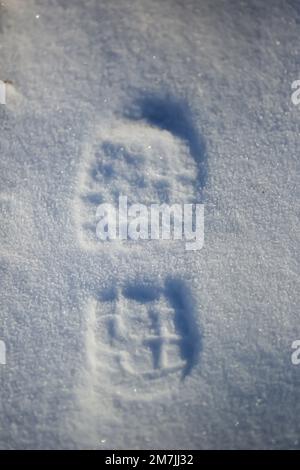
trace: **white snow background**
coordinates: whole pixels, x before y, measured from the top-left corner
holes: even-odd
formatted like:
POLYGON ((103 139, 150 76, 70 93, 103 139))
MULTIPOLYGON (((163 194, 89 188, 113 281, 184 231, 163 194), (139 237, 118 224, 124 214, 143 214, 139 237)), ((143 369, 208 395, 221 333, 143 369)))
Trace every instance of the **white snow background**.
POLYGON ((291 364, 291 343, 300 338, 299 295, 299 136, 300 108, 291 103, 291 83, 300 78, 300 7, 297 1, 271 0, 5 0, 0 7, 0 80, 7 80, 6 105, 0 105, 0 337, 7 345, 7 365, 0 365, 0 445, 1 449, 156 448, 193 449, 300 448, 300 368, 291 364), (114 199, 118 192, 126 191, 133 202, 149 201, 155 196, 175 202, 190 198, 205 202, 205 245, 201 251, 187 252, 182 242, 93 242, 87 226, 101 197, 114 199), (149 302, 159 322, 169 318, 175 333, 169 359, 159 356, 157 378, 146 371, 152 359, 146 342, 135 351, 131 338, 143 338, 147 311, 149 302), (177 359, 187 366, 185 375, 171 370, 177 359), (110 340, 105 330, 117 308, 117 316, 110 340), (131 371, 132 354, 140 366, 137 374, 131 371))

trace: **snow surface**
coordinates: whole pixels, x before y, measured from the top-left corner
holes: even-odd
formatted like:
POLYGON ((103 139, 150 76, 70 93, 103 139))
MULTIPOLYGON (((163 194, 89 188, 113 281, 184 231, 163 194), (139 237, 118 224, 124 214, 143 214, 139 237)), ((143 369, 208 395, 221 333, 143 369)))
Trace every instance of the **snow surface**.
POLYGON ((299 160, 298 153, 300 109, 291 103, 291 83, 299 77, 299 37, 300 9, 298 1, 260 0, 5 0, 0 7, 0 80, 8 80, 6 105, 0 105, 1 140, 0 237, 0 338, 7 346, 7 365, 0 365, 0 445, 2 449, 106 448, 208 449, 231 448, 300 448, 300 368, 291 364, 291 343, 300 337, 299 306, 299 160), (97 203, 113 201, 124 191, 132 202, 205 201, 205 245, 201 251, 186 252, 181 241, 99 242, 91 238, 97 203))

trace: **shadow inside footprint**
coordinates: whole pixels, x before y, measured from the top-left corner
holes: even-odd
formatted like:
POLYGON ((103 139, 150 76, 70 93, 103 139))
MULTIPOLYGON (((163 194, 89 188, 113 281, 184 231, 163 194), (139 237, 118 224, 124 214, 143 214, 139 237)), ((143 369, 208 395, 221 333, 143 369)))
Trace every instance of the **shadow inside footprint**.
POLYGON ((186 377, 197 363, 202 349, 202 338, 195 320, 195 313, 191 295, 183 280, 171 278, 166 280, 164 287, 160 288, 152 284, 136 283, 131 283, 124 287, 123 292, 123 296, 128 299, 144 304, 155 301, 160 301, 153 310, 149 309, 153 330, 159 334, 149 342, 154 358, 154 369, 167 367, 167 365, 162 365, 162 350, 169 341, 172 343, 172 334, 174 334, 175 342, 178 345, 180 357, 184 365, 182 368, 182 380, 186 377), (172 317, 173 319, 174 333, 168 332, 164 327, 164 333, 161 335, 161 328, 167 322, 168 310, 164 310, 164 298, 170 306, 173 313, 172 317))
POLYGON ((124 287, 123 292, 124 297, 127 298, 134 300, 138 302, 145 303, 153 301, 159 298, 159 292, 156 287, 152 285, 142 284, 128 284, 128 285, 124 287))
POLYGON ((183 140, 188 144, 191 155, 198 165, 198 182, 200 191, 205 187, 207 179, 207 159, 205 146, 204 142, 194 124, 194 118, 188 105, 185 101, 176 99, 169 95, 159 96, 150 93, 145 95, 138 97, 134 103, 133 107, 126 113, 126 117, 130 119, 137 120, 142 119, 148 122, 150 125, 169 132, 175 136, 183 140))
POLYGON ((190 293, 186 285, 179 279, 169 279, 166 281, 165 288, 166 295, 175 312, 174 321, 176 331, 180 334, 183 339, 181 343, 181 355, 186 364, 182 375, 183 379, 188 375, 197 362, 202 349, 202 337, 195 320, 194 306, 192 302, 190 293))

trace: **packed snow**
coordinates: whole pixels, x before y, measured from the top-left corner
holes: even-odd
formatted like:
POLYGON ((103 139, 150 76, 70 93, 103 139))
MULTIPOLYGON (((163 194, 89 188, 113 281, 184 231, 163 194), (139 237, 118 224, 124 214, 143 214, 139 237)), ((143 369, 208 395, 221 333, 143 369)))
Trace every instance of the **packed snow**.
POLYGON ((300 78, 299 3, 295 0, 6 0, 0 4, 0 80, 5 84, 6 102, 0 105, 0 350, 0 449, 263 449, 300 448, 300 367, 291 362, 292 343, 300 338, 299 303, 299 138, 300 108, 291 101, 292 83, 300 78), (182 240, 100 240, 96 238, 97 208, 101 203, 115 204, 121 194, 132 204, 197 203, 205 205, 205 240, 202 250, 187 251, 182 240))

